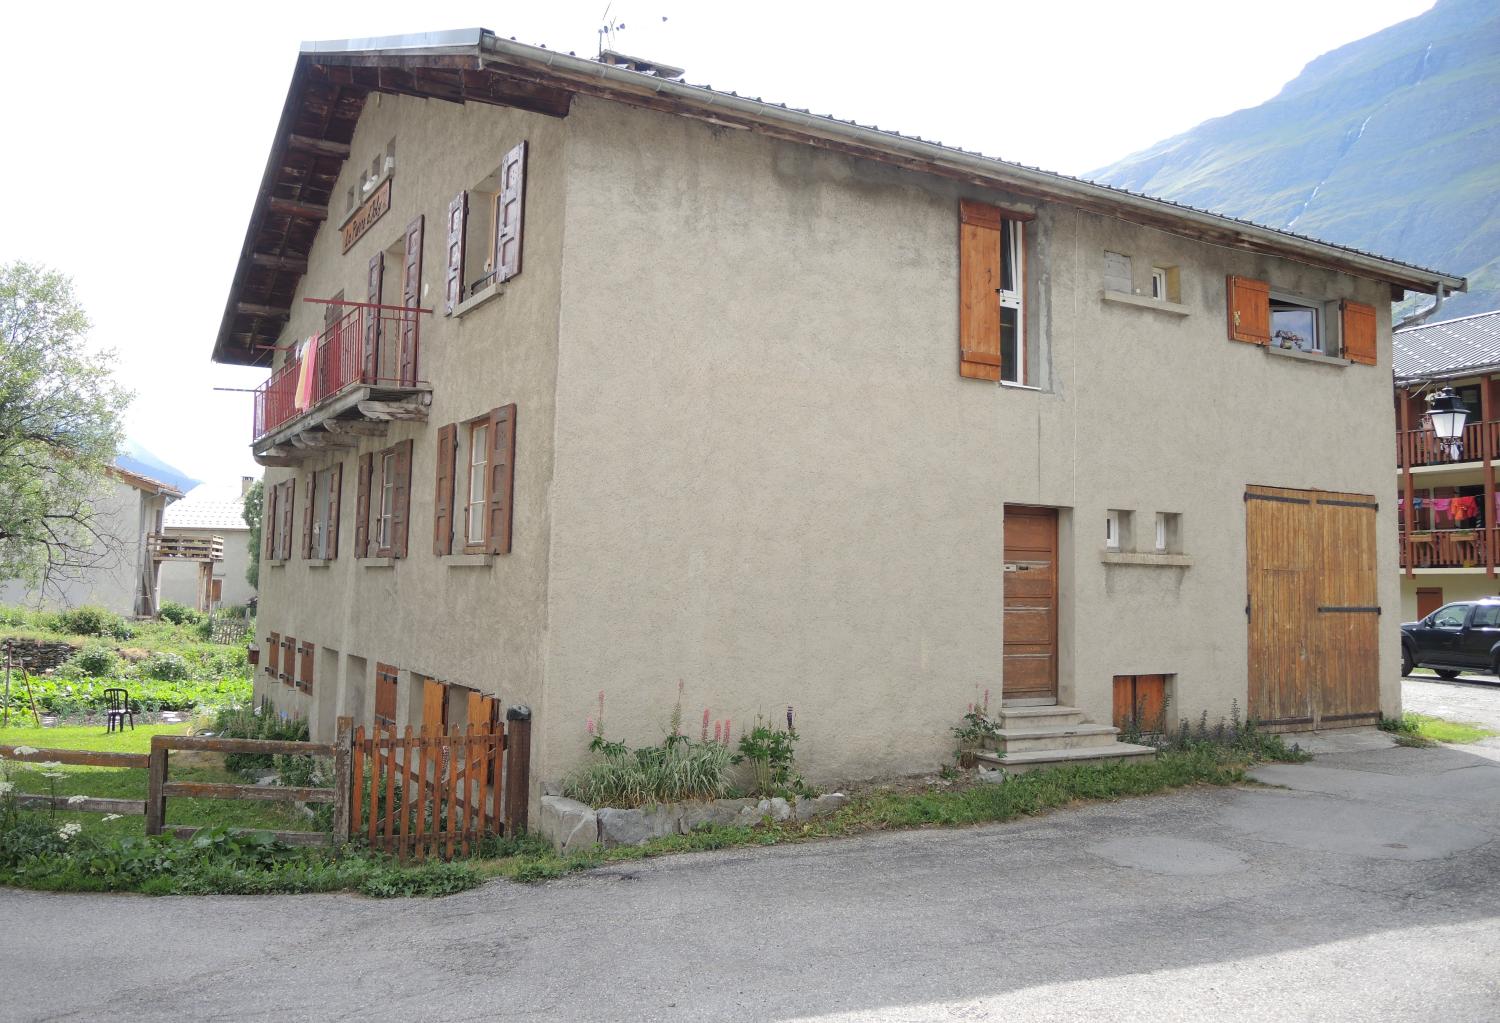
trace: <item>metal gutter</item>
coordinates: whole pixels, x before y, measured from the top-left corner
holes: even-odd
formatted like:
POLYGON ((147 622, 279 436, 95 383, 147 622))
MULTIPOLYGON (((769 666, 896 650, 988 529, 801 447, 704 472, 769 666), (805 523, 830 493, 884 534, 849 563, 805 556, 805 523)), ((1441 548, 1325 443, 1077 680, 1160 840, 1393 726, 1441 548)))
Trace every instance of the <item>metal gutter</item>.
POLYGON ((1023 184, 1061 200, 1082 199, 1188 222, 1210 230, 1230 231, 1293 256, 1299 255, 1320 260, 1336 259, 1375 278, 1420 282, 1429 294, 1442 287, 1452 291, 1465 291, 1467 279, 1163 200, 832 118, 640 73, 499 38, 491 32, 483 32, 480 46, 485 52, 534 69, 616 85, 626 92, 652 92, 708 111, 723 110, 754 121, 819 137, 940 165, 993 180, 998 188, 1009 182, 1023 184))

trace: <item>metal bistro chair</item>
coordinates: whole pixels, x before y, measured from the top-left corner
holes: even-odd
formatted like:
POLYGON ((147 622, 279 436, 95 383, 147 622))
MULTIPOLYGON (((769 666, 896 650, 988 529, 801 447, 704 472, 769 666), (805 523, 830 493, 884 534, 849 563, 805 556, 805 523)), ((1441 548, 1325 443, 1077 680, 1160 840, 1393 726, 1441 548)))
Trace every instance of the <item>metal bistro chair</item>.
POLYGON ((134 727, 134 713, 127 689, 121 688, 109 688, 103 691, 106 704, 106 714, 107 734, 117 729, 123 731, 125 722, 128 718, 132 731, 134 727))

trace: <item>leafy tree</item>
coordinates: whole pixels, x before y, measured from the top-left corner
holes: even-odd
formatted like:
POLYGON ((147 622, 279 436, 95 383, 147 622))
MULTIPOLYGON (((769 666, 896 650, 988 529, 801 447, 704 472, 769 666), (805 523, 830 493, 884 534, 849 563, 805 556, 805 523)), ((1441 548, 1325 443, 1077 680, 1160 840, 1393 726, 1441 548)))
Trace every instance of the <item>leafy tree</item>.
POLYGON ((0 451, 0 579, 19 579, 31 586, 55 585, 75 571, 117 560, 121 543, 96 516, 91 502, 106 491, 105 468, 116 455, 121 439, 121 417, 131 398, 111 377, 112 352, 87 352, 83 337, 90 324, 65 274, 19 261, 0 266, 0 451))
POLYGON ((257 480, 243 495, 243 518, 249 526, 248 543, 249 557, 246 572, 246 579, 252 587, 258 589, 258 572, 261 547, 263 496, 263 480, 257 480))

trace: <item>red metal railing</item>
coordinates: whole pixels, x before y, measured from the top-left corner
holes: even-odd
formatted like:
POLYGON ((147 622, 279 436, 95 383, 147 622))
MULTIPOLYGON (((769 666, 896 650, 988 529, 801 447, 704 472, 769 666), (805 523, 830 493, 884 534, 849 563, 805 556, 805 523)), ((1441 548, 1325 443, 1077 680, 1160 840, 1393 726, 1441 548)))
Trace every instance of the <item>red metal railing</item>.
MULTIPOLYGON (((1419 531, 1411 534, 1412 568, 1450 568, 1483 567, 1487 565, 1486 558, 1494 543, 1493 527, 1480 527, 1469 529, 1419 531)), ((1400 546, 1400 564, 1403 569, 1407 566, 1407 535, 1404 531, 1399 534, 1400 546)))
POLYGON ((1460 448, 1455 458, 1451 442, 1440 442, 1430 430, 1420 429, 1403 432, 1398 431, 1398 467, 1434 465, 1483 460, 1486 441, 1493 457, 1500 457, 1500 421, 1476 422, 1465 425, 1460 448))
POLYGON ((419 314, 431 310, 366 303, 351 303, 333 300, 305 299, 309 302, 337 306, 346 310, 314 339, 312 347, 314 362, 301 402, 298 398, 302 377, 302 365, 309 351, 289 357, 254 394, 253 438, 257 440, 355 384, 370 386, 413 387, 418 385, 419 314))

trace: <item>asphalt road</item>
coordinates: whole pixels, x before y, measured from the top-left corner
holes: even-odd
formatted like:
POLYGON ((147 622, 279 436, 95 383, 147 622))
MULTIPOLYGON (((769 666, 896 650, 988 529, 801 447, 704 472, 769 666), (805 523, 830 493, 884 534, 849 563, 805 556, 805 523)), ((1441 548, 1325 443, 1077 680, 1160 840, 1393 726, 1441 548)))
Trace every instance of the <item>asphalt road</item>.
POLYGON ((1370 732, 1371 750, 1322 756, 1312 765, 1264 767, 1258 776, 1278 788, 1202 789, 1079 809, 1006 825, 955 831, 908 832, 802 846, 683 856, 615 867, 530 888, 501 882, 443 900, 384 902, 346 896, 158 899, 0 891, 0 1015, 6 1019, 217 1020, 383 1019, 670 1020, 896 1020, 1137 1019, 1496 1020, 1500 986, 1500 765, 1462 750, 1389 748, 1370 732))

